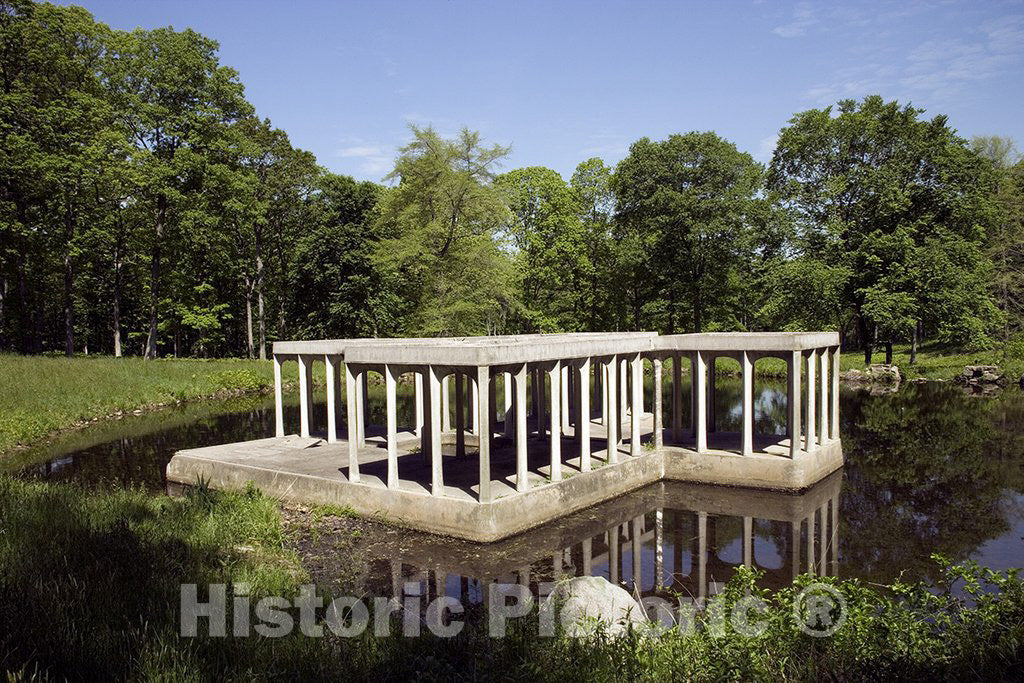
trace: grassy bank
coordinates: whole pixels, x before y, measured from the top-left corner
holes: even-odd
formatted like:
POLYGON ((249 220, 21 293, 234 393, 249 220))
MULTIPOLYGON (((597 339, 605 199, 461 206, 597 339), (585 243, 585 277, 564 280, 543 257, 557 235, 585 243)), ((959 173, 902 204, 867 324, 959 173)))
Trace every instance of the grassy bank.
MULTIPOLYGON (((1024 583, 1017 576, 990 575, 971 568, 949 568, 946 577, 970 588, 980 580, 973 608, 946 594, 933 595, 919 586, 895 586, 877 590, 853 581, 834 582, 848 603, 848 621, 832 638, 812 638, 792 628, 791 589, 772 596, 756 587, 754 574, 742 571, 726 588, 727 603, 751 594, 766 600, 765 633, 757 637, 738 635, 727 623, 718 637, 701 628, 689 635, 674 631, 656 639, 635 634, 616 641, 537 637, 535 619, 514 620, 508 636, 496 639, 469 625, 455 638, 389 636, 371 637, 372 628, 357 637, 306 637, 296 628, 285 637, 209 637, 202 619, 199 637, 179 637, 180 583, 247 582, 253 606, 261 595, 293 597, 306 579, 274 502, 256 492, 220 493, 199 488, 180 500, 128 491, 93 492, 68 484, 30 483, 0 476, 0 669, 16 680, 33 678, 207 680, 300 680, 519 679, 565 681, 588 680, 753 680, 1018 679, 1024 672, 1024 583)), ((355 566, 360 562, 357 544, 345 552, 355 566)))
MULTIPOLYGON (((53 432, 69 428, 88 420, 160 405, 233 393, 269 390, 273 385, 273 370, 270 361, 228 360, 167 360, 145 361, 139 358, 86 357, 70 358, 0 354, 0 454, 16 446, 31 443, 53 432)), ((296 364, 285 364, 286 380, 293 379, 296 364)))
MULTIPOLYGON (((910 363, 910 345, 894 345, 892 363, 898 366, 903 376, 908 379, 923 378, 934 380, 951 380, 960 375, 966 365, 998 365, 1011 383, 1016 383, 1024 373, 1024 350, 1015 350, 1005 358, 1002 350, 982 351, 972 351, 940 346, 924 346, 919 349, 915 365, 910 363)), ((778 358, 765 358, 756 363, 756 374, 762 377, 785 379, 787 370, 786 363, 778 358)), ((857 370, 864 371, 867 367, 862 350, 844 350, 839 363, 842 371, 857 370)), ((739 376, 740 370, 738 362, 728 358, 719 358, 716 362, 716 371, 723 376, 739 376)), ((883 349, 873 355, 872 363, 885 363, 885 354, 883 349)), ((684 361, 683 368, 688 373, 688 363, 684 361)))
MULTIPOLYGON (((941 346, 927 345, 919 348, 915 365, 910 363, 910 345, 893 345, 893 364, 897 365, 905 377, 949 380, 960 375, 966 365, 998 365, 1006 374, 1008 379, 1013 383, 1017 382, 1024 373, 1024 349, 1018 344, 1004 357, 1003 350, 971 351, 941 346)), ((864 362, 863 351, 843 352, 841 362, 842 370, 855 369, 864 370, 866 366, 864 362)), ((874 363, 885 363, 884 348, 875 353, 872 359, 874 363)))

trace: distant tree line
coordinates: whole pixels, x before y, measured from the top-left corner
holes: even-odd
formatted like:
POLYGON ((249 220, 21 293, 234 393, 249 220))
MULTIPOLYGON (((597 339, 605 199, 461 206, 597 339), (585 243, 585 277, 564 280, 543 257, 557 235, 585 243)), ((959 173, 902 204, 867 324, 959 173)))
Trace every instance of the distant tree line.
POLYGON ((924 121, 921 110, 874 96, 798 113, 784 129, 767 168, 711 131, 637 140, 615 169, 596 157, 582 162, 568 181, 549 168, 533 167, 499 172, 510 150, 485 144, 469 129, 449 140, 430 128, 416 128, 382 185, 324 171, 247 102, 237 72, 218 63, 217 43, 190 30, 111 30, 80 8, 1 0, 0 16, 0 351, 263 357, 272 339, 650 329, 670 333, 693 331, 835 329, 867 354, 896 342, 933 340, 966 346, 992 346, 1019 338, 1024 318, 1024 166, 1008 139, 961 140, 942 115, 924 121))

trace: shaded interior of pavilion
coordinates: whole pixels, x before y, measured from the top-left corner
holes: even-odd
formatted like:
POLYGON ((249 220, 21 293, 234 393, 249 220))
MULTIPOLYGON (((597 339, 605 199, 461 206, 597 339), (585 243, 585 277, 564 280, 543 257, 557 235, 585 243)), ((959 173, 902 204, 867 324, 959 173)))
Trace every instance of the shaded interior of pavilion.
MULTIPOLYGON (((704 450, 743 455, 745 410, 751 411, 751 450, 761 456, 792 457, 795 448, 809 451, 838 435, 837 414, 828 395, 832 354, 804 354, 794 377, 791 363, 783 392, 778 390, 777 366, 772 378, 773 388, 762 401, 742 400, 724 390, 727 374, 743 376, 741 362, 725 353, 711 356, 704 375, 704 431, 696 428, 698 406, 694 358, 683 354, 664 359, 644 358, 637 366, 622 358, 612 379, 612 363, 593 363, 588 374, 588 449, 581 448, 581 380, 572 381, 572 368, 563 363, 557 379, 551 368, 533 367, 525 372, 526 402, 526 482, 518 458, 515 412, 516 377, 510 372, 494 372, 489 385, 491 500, 664 448, 698 449, 699 435, 705 439, 704 450), (791 435, 793 392, 800 397, 795 447, 791 435), (814 424, 814 407, 819 409, 820 420, 814 424), (655 411, 660 417, 655 433, 655 411)), ((390 486, 406 491, 471 499, 480 499, 479 445, 481 429, 478 423, 480 391, 473 373, 454 369, 440 378, 442 492, 435 491, 433 463, 429 454, 428 396, 423 387, 423 373, 410 371, 396 377, 395 473, 390 474, 390 486)), ((387 405, 381 388, 385 383, 385 367, 358 368, 353 385, 359 425, 357 430, 359 483, 389 488, 387 405)), ((327 405, 314 399, 312 380, 312 365, 323 357, 306 359, 299 369, 307 416, 306 433, 328 441, 327 405)), ((346 410, 348 387, 339 381, 335 412, 335 443, 319 443, 317 448, 334 448, 351 440, 346 410)), ((753 395, 758 366, 768 358, 754 359, 740 391, 753 395)), ((285 411, 286 433, 300 432, 303 409, 285 411)), ((340 456, 338 473, 349 480, 349 460, 340 456)))

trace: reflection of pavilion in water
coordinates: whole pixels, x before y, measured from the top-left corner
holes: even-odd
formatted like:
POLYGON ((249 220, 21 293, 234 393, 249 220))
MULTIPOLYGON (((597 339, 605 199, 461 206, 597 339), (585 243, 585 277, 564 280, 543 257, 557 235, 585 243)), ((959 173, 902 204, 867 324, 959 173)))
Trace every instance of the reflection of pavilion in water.
POLYGON ((543 594, 541 584, 570 576, 602 576, 640 596, 674 593, 699 599, 713 596, 741 564, 764 571, 760 584, 773 590, 784 586, 801 573, 838 576, 838 509, 842 475, 840 470, 799 495, 664 481, 518 536, 485 546, 436 536, 404 537, 400 548, 379 548, 373 561, 371 594, 400 596, 406 582, 421 583, 421 595, 429 600, 446 594, 468 604, 483 602, 492 583, 520 583, 529 586, 534 595, 543 594))

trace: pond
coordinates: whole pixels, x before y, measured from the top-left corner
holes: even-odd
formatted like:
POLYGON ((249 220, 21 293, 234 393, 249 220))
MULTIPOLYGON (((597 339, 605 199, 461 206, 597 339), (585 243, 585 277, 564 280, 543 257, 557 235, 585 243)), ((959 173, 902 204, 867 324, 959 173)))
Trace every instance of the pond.
MULTIPOLYGON (((880 582, 937 578, 937 566, 929 557, 935 552, 955 561, 974 560, 995 570, 1024 566, 1024 395, 1015 387, 990 396, 972 396, 950 383, 909 384, 894 392, 876 394, 844 387, 841 393, 841 428, 846 464, 843 470, 799 495, 668 482, 653 485, 496 544, 482 545, 391 528, 366 544, 360 588, 372 594, 390 594, 397 582, 420 581, 429 593, 440 591, 472 602, 482 597, 481 580, 505 579, 535 583, 566 574, 594 574, 617 580, 630 590, 635 576, 643 594, 667 590, 695 596, 714 592, 748 556, 765 574, 763 581, 769 587, 785 585, 795 572, 813 567, 816 572, 880 582), (745 524, 751 526, 753 543, 747 552, 743 546, 745 524), (830 517, 827 536, 821 532, 822 504, 830 517), (810 529, 806 519, 818 511, 816 529, 810 529)), ((71 434, 2 462, 1 468, 28 476, 106 486, 140 485, 162 491, 165 467, 175 450, 272 436, 274 428, 273 398, 251 397, 180 407, 105 423, 71 434)), ((785 393, 783 384, 759 379, 755 388, 758 431, 781 432, 785 417, 785 393)), ((739 419, 739 386, 735 380, 719 379, 718 428, 726 430, 739 419)), ((371 386, 371 420, 383 421, 383 388, 371 386)), ((409 422, 412 412, 411 389, 400 387, 400 421, 409 422)), ((297 425, 297 395, 286 397, 286 425, 297 425)))

